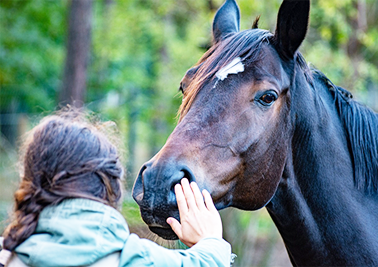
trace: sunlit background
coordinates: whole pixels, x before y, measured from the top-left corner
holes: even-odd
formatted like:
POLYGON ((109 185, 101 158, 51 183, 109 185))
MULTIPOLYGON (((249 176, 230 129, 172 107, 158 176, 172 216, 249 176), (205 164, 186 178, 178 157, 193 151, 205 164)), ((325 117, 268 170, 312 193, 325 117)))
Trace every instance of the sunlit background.
MULTIPOLYGON (((124 154, 127 171, 127 190, 123 212, 133 231, 171 247, 177 246, 160 240, 148 231, 141 220, 138 208, 131 198, 130 193, 133 182, 140 166, 161 148, 177 121, 176 113, 182 98, 178 91, 179 83, 186 70, 196 63, 211 43, 211 23, 216 10, 222 4, 222 0, 85 0, 86 4, 81 19, 85 20, 88 33, 85 51, 87 56, 81 64, 86 67, 80 74, 84 84, 80 88, 84 105, 103 119, 115 121, 118 125, 123 143, 119 145, 124 154)), ((69 75, 75 56, 67 56, 70 42, 75 41, 69 33, 70 28, 77 29, 84 25, 71 16, 74 6, 71 1, 53 0, 0 0, 0 220, 0 234, 3 230, 12 207, 13 193, 18 184, 17 150, 19 138, 44 116, 58 109, 59 104, 65 101, 63 96, 74 81, 69 75)), ((301 48, 306 60, 326 74, 334 83, 350 90, 355 98, 378 111, 378 0, 313 0, 311 8, 311 23, 307 38, 301 48)), ((233 209, 222 210, 225 237, 233 246, 233 250, 238 256, 234 266, 285 266, 290 265, 282 240, 265 209, 255 212, 243 212, 233 209)), ((241 28, 248 29, 257 15, 261 15, 260 27, 274 31, 280 0, 238 0, 242 15, 241 28)), ((72 0, 77 3, 84 0, 72 0)))

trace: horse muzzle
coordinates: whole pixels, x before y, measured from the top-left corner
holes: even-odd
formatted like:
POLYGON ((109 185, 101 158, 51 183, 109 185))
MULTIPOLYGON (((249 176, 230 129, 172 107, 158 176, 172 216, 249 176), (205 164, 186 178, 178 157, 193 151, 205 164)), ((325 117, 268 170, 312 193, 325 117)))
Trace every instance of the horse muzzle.
POLYGON ((149 227, 151 231, 157 234, 161 237, 168 240, 177 239, 176 234, 172 231, 170 226, 166 222, 167 217, 173 217, 179 220, 179 214, 174 190, 174 186, 181 181, 184 177, 189 179, 189 181, 194 181, 194 175, 186 165, 174 164, 154 165, 154 161, 152 159, 142 167, 134 184, 132 195, 134 199, 140 207, 141 215, 143 220, 149 227))

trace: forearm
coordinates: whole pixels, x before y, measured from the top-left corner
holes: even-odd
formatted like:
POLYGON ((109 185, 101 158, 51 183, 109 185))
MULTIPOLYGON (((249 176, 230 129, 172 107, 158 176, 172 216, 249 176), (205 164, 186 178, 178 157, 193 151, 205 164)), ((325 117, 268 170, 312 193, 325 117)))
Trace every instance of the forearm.
POLYGON ((122 252, 120 266, 168 266, 191 266, 207 267, 230 266, 231 256, 231 247, 229 243, 222 239, 214 238, 205 238, 189 249, 183 250, 173 250, 164 248, 149 240, 139 238, 135 235, 131 235, 122 252))

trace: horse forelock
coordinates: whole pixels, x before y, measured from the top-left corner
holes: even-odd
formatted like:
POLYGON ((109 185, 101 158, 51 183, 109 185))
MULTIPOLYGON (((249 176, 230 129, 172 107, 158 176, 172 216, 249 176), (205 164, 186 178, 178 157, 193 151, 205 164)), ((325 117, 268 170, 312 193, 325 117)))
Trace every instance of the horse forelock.
POLYGON ((179 110, 180 121, 186 114, 190 108, 195 98, 199 92, 206 84, 211 82, 217 72, 230 63, 236 58, 240 57, 243 64, 250 64, 259 60, 263 55, 261 51, 263 43, 269 43, 271 39, 274 35, 268 31, 259 29, 253 29, 251 30, 247 30, 232 34, 225 39, 213 45, 203 56, 196 65, 198 69, 193 79, 188 86, 179 110))

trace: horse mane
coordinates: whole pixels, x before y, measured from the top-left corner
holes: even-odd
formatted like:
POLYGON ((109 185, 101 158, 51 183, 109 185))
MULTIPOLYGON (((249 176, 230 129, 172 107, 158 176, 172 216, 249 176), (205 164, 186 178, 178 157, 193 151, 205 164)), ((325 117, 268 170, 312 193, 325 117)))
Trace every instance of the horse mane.
POLYGON ((378 116, 374 111, 367 107, 352 99, 352 94, 343 88, 335 85, 322 73, 318 70, 314 70, 314 75, 323 80, 334 95, 335 105, 347 135, 348 146, 352 156, 354 172, 354 183, 357 188, 365 191, 365 193, 370 195, 378 193, 378 116))

